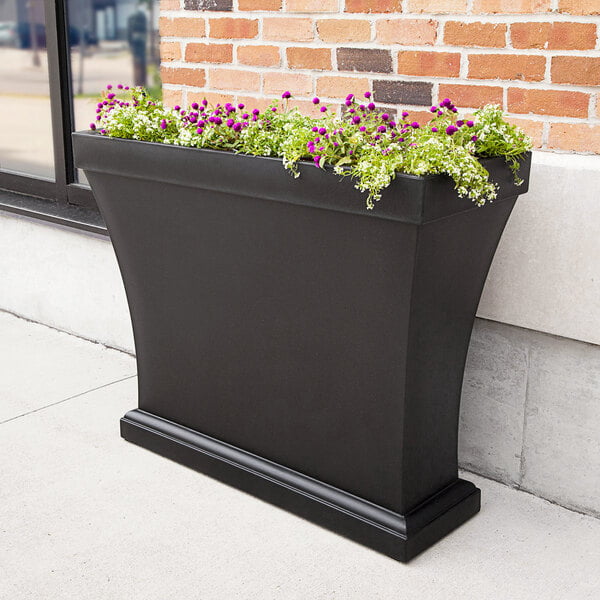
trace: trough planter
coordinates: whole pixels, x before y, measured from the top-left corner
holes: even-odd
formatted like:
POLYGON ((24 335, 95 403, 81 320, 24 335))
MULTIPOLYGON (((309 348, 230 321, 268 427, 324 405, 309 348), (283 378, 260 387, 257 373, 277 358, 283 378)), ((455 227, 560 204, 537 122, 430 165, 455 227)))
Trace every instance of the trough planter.
POLYGON ((85 171, 109 231, 124 280, 134 330, 139 380, 139 406, 121 419, 121 434, 125 439, 198 470, 400 560, 407 561, 474 515, 480 508, 480 492, 472 483, 458 478, 457 437, 463 370, 475 313, 494 252, 518 194, 527 191, 530 156, 521 165, 522 187, 515 187, 512 174, 501 158, 484 161, 499 189, 498 200, 479 209, 456 195, 449 177, 399 175, 372 212, 365 209, 364 198, 348 180, 306 164, 297 180, 284 170, 280 160, 110 138, 83 131, 73 136, 77 166, 85 171))

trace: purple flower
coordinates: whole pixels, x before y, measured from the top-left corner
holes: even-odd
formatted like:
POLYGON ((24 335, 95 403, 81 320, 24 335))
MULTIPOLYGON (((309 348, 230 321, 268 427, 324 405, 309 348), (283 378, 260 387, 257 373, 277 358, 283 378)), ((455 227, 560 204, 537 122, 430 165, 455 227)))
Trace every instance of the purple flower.
POLYGON ((206 107, 208 103, 209 102, 205 99, 203 99, 201 103, 202 105, 206 107))
POLYGON ((249 116, 248 113, 244 113, 241 115, 242 119, 248 119, 249 116))
POLYGON ((314 103, 312 104, 318 105, 320 103, 320 99, 318 97, 314 97, 312 101, 314 103))
POLYGON ((373 102, 369 103, 368 106, 369 110, 374 110, 376 106, 375 105, 373 102))
POLYGON ((113 86, 110 84, 109 84, 105 87, 109 90, 111 90, 113 86))
POLYGON ((319 128, 315 126, 313 127, 312 127, 311 131, 317 133, 319 130, 319 128))
POLYGON ((478 136, 474 135, 471 138, 472 141, 475 142, 478 140, 478 136))
POLYGON ((319 166, 319 163, 321 159, 321 156, 317 155, 315 156, 314 156, 313 160, 316 166, 319 166))
POLYGON ((237 132, 239 132, 240 131, 242 127, 241 123, 238 122, 233 125, 233 130, 237 132))
POLYGON ((283 92, 281 97, 284 99, 290 98, 291 97, 291 93, 288 91, 284 91, 286 92, 283 92))
POLYGON ((277 107, 271 107, 271 111, 274 112, 278 111, 277 110, 277 107))
POLYGON ((453 125, 451 125, 446 128, 446 134, 451 135, 453 135, 457 130, 458 132, 458 128, 453 125))
POLYGON ((239 102, 238 107, 240 110, 244 108, 246 106, 242 103, 240 103, 239 102))
POLYGON ((118 84, 117 87, 119 89, 123 89, 123 85, 122 84, 118 84))
POLYGON ((259 109, 253 109, 252 114, 256 116, 260 113, 259 109))
POLYGON ((431 127, 431 131, 435 133, 436 132, 438 132, 438 128, 434 126, 435 127, 431 127))
POLYGON ((377 128, 377 130, 378 132, 383 133, 387 130, 386 126, 382 125, 377 128))
POLYGON ((363 104, 362 103, 359 107, 360 110, 364 112, 366 110, 366 106, 363 104))
MULTIPOLYGON (((389 114, 385 113, 383 113, 382 115, 381 113, 381 118, 383 121, 387 121, 389 118, 389 114)), ((407 114, 408 116, 408 113, 407 114)))
POLYGON ((443 111, 442 110, 438 110, 437 115, 439 116, 443 115, 443 111))
POLYGON ((365 132, 366 131, 366 127, 364 126, 362 126, 358 129, 362 132, 365 132))
POLYGON ((164 130, 165 129, 167 128, 167 123, 165 119, 162 119, 160 123, 160 128, 164 130))
POLYGON ((348 101, 352 101, 354 98, 354 94, 351 93, 347 95, 346 100, 348 101))
POLYGON ((346 99, 345 104, 348 108, 349 107, 352 105, 353 101, 350 99, 346 99))
POLYGON ((197 110, 199 108, 199 104, 195 102, 191 104, 192 109, 197 110))
POLYGON ((235 122, 234 119, 228 119, 226 122, 227 127, 232 128, 235 122))
POLYGON ((462 120, 458 120, 456 123, 456 124, 459 128, 463 126, 464 125, 464 121, 462 120))
POLYGON ((419 123, 415 121, 416 122, 411 123, 411 127, 414 129, 416 129, 420 127, 420 124, 419 123))
POLYGON ((368 99, 369 98, 370 98, 372 94, 370 94, 372 93, 368 91, 364 93, 364 97, 368 99))
POLYGON ((440 106, 443 107, 445 107, 451 105, 451 103, 450 99, 446 98, 440 102, 440 106))
POLYGON ((181 108, 179 105, 175 105, 173 108, 174 111, 178 111, 182 109, 181 108))
POLYGON ((470 128, 474 126, 474 122, 472 120, 468 120, 466 123, 469 128, 470 126, 470 128))
POLYGON ((325 106, 321 106, 320 111, 320 112, 324 112, 323 113, 327 111, 327 107, 325 106))
POLYGON ((203 133, 203 129, 202 127, 198 127, 196 131, 198 134, 202 134, 203 133))
POLYGON ((357 115, 355 115, 354 117, 353 115, 352 122, 355 124, 359 124, 361 121, 360 117, 357 115))
POLYGON ((389 121, 388 126, 391 128, 396 127, 396 122, 392 120, 393 121, 389 121))
POLYGON ((430 112, 434 113, 438 110, 436 106, 432 106, 430 109, 430 112))
POLYGON ((326 134, 327 131, 326 128, 322 127, 320 129, 319 127, 318 133, 322 135, 326 134))
POLYGON ((97 107, 101 109, 102 107, 103 109, 104 104, 103 102, 99 102, 97 105, 97 107))
POLYGON ((109 100, 113 100, 111 99, 115 98, 115 94, 113 93, 111 93, 107 95, 107 97, 109 100))
POLYGON ((90 127, 91 130, 96 130, 96 126, 95 123, 90 123, 89 127, 90 127))
POLYGON ((405 118, 409 116, 409 113, 407 111, 403 111, 402 113, 402 117, 405 118))

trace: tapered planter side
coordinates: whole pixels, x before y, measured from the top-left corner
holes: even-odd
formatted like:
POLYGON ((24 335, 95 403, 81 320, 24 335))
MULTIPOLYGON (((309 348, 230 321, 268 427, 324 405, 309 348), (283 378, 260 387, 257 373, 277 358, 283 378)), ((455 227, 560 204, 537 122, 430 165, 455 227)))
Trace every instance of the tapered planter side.
MULTIPOLYGON (((457 477, 457 436, 461 386, 469 338, 481 292, 497 243, 516 199, 527 187, 516 188, 503 160, 489 160, 486 165, 500 186, 499 200, 480 209, 457 197, 449 178, 398 176, 374 211, 365 211, 363 198, 348 181, 308 165, 301 166, 301 177, 296 180, 283 170, 280 160, 106 138, 88 133, 73 134, 77 165, 85 170, 110 233, 122 273, 131 312, 138 361, 139 407, 123 417, 120 430, 125 438, 242 489, 405 562, 473 515, 479 508, 479 489, 457 477)), ((522 165, 521 176, 528 178, 529 157, 522 165)))

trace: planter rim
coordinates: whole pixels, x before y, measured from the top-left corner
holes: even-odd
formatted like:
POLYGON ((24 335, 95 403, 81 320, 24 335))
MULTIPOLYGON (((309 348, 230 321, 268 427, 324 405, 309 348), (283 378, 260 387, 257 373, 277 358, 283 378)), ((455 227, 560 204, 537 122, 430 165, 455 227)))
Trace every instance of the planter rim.
MULTIPOLYGON (((356 189, 350 178, 337 176, 330 165, 321 170, 306 160, 298 163, 300 177, 296 178, 283 167, 281 158, 245 154, 226 151, 111 137, 89 130, 72 133, 76 167, 92 173, 105 173, 190 187, 213 192, 234 193, 238 195, 362 215, 367 217, 388 219, 419 224, 471 210, 485 210, 492 202, 480 208, 467 198, 459 198, 454 188, 454 183, 448 175, 432 174, 421 176, 398 172, 388 188, 383 190, 382 198, 371 211, 366 209, 366 194, 356 189)), ((519 173, 525 182, 519 187, 514 184, 513 175, 502 156, 479 159, 490 174, 490 179, 499 185, 497 202, 522 194, 527 191, 531 156, 530 152, 524 156, 519 173)))

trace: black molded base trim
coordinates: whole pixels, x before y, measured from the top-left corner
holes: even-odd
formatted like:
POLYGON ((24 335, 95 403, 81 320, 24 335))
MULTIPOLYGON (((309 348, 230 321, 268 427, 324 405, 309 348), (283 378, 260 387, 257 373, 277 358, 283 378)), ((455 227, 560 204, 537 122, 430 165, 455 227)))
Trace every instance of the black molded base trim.
POLYGON ((267 501, 400 561, 407 562, 473 516, 480 510, 480 490, 470 482, 458 479, 405 516, 398 514, 273 462, 136 408, 121 419, 121 436, 129 441, 267 501))

